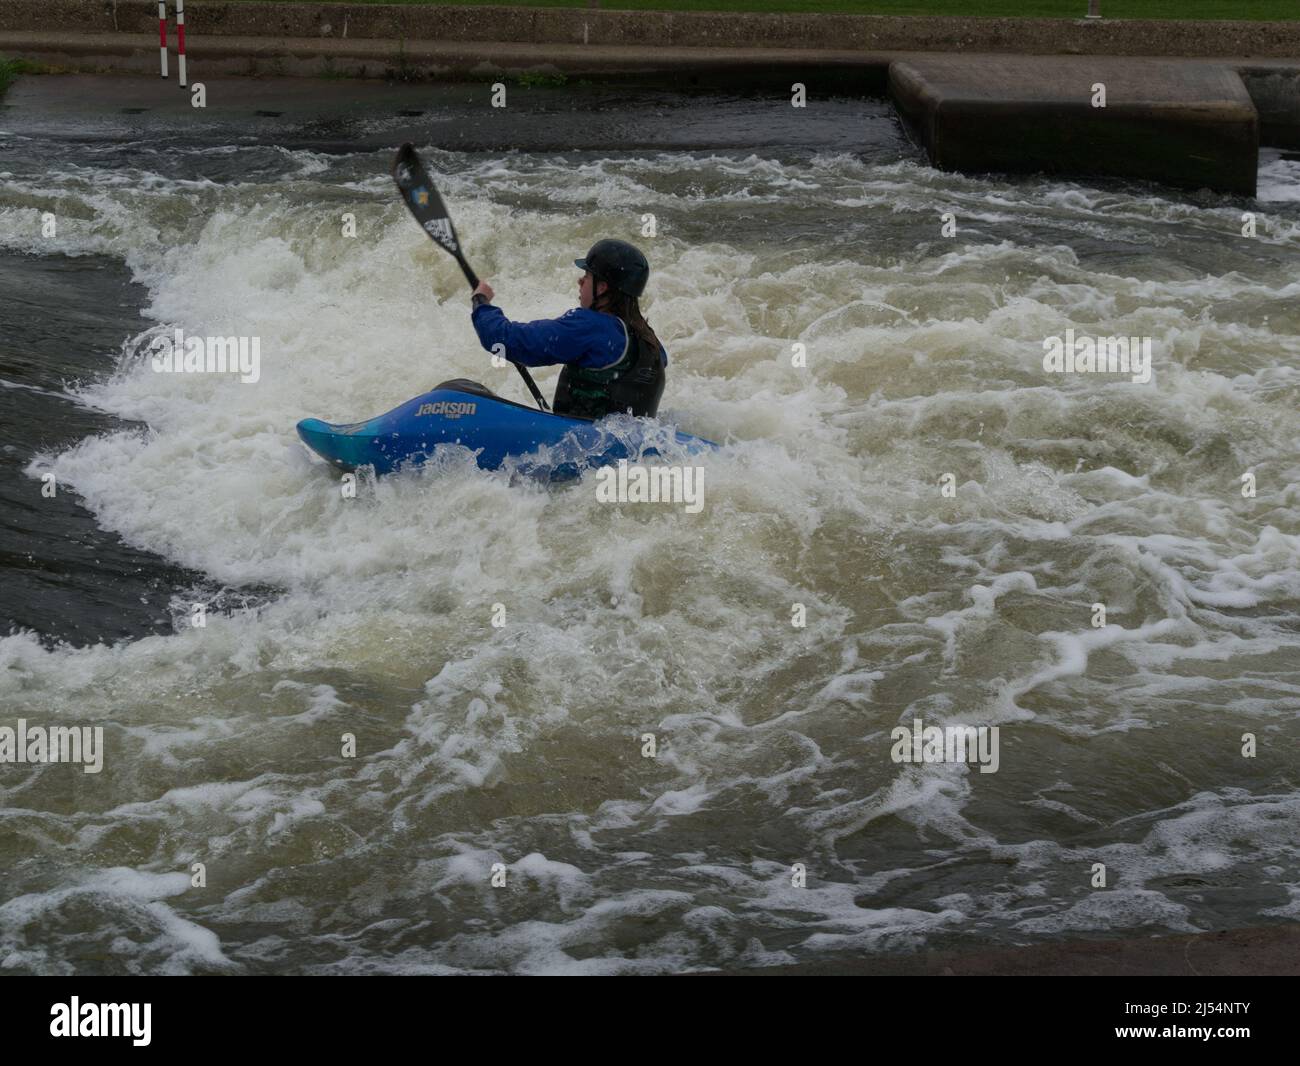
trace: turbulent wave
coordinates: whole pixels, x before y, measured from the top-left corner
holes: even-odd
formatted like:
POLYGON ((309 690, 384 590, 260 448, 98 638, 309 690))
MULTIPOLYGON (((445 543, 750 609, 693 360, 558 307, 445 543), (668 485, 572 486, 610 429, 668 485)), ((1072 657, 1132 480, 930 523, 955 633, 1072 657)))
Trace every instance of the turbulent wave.
POLYGON ((156 373, 137 360, 75 389, 78 400, 135 423, 33 461, 73 488, 103 527, 226 588, 265 587, 273 595, 214 604, 205 626, 177 632, 114 645, 43 647, 31 633, 0 638, 0 702, 7 716, 103 726, 108 759, 97 779, 61 767, 5 767, 0 961, 14 971, 329 972, 653 972, 1078 935, 1187 931, 1294 918, 1299 879, 1294 768, 1300 695, 1300 222, 1273 161, 1259 240, 1241 238, 1239 206, 1126 188, 964 178, 871 156, 669 152, 639 157, 430 153, 473 261, 512 318, 553 316, 576 302, 574 258, 600 235, 636 236, 653 213, 651 319, 671 354, 666 420, 728 445, 708 462, 705 510, 599 504, 592 476, 562 489, 479 470, 463 451, 344 496, 291 434, 301 416, 346 420, 378 413, 445 378, 475 377, 513 396, 512 372, 492 369, 470 330, 463 281, 390 196, 382 156, 281 152, 282 181, 254 147, 264 180, 204 179, 211 153, 195 149, 188 177, 90 161, 41 177, 8 174, 0 208, 0 244, 12 250, 117 256, 147 288, 150 326, 262 338, 259 383, 156 373), (1155 339, 1153 383, 1045 373, 1041 340, 1064 330, 1155 339), (889 730, 914 720, 1002 727, 1000 771, 891 762, 889 730), (58 237, 34 238, 48 205, 58 204, 58 237), (1095 862, 1109 868, 1108 892, 1089 886, 1095 862), (1093 603, 1107 604, 1109 626, 1092 628, 1093 603))

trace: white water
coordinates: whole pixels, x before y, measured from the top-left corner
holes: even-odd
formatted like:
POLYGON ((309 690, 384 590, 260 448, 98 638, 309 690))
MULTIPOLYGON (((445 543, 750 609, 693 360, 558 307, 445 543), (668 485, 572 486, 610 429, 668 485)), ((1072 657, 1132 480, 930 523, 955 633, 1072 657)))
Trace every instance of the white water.
POLYGON ((619 159, 430 154, 472 260, 512 318, 554 316, 575 303, 574 256, 605 234, 637 239, 642 213, 658 215, 648 315, 671 353, 664 418, 728 446, 707 461, 705 510, 597 504, 593 478, 558 490, 478 470, 466 453, 374 484, 349 501, 291 432, 306 414, 341 421, 376 414, 448 377, 474 377, 522 400, 513 371, 493 370, 470 329, 462 278, 391 197, 382 157, 286 153, 283 181, 242 184, 80 168, 7 185, 0 212, 4 248, 118 255, 149 290, 148 324, 262 338, 260 383, 152 373, 143 363, 81 390, 82 400, 149 426, 84 441, 31 467, 72 485, 102 526, 223 586, 274 589, 260 609, 209 614, 207 626, 160 636, 112 647, 46 649, 31 633, 0 638, 0 701, 5 717, 105 726, 107 767, 94 779, 57 767, 4 769, 0 965, 12 970, 73 971, 84 957, 111 971, 652 972, 1079 935, 1184 931, 1294 919, 1300 890, 1294 774, 1300 687, 1300 218, 1293 209, 1294 163, 1266 162, 1260 238, 1240 238, 1240 205, 1047 182, 1003 183, 836 155, 794 159, 678 153, 619 159), (1151 335, 1157 349, 1154 384, 1044 374, 1041 341, 1070 327, 1097 335, 1151 335), (890 763, 889 729, 913 720, 1002 726, 1000 772, 890 763), (56 241, 30 237, 49 188, 68 202, 56 241), (1109 629, 1090 627, 1092 603, 1107 604, 1109 629), (207 888, 188 887, 193 862, 206 863, 207 888), (942 212, 956 211, 961 232, 941 237, 942 212), (1089 887, 1096 862, 1109 868, 1107 891, 1089 887), (790 627, 792 603, 808 606, 807 629, 790 627), (807 369, 789 365, 793 342, 807 344, 807 369), (492 863, 507 864, 507 888, 489 886, 492 863), (356 213, 357 238, 340 236, 342 212, 356 213), (1241 758, 1242 733, 1258 736, 1258 757, 1241 758), (658 737, 658 759, 642 758, 643 733, 658 737), (791 887, 792 864, 807 866, 808 888, 791 887), (342 734, 356 735, 357 757, 340 758, 342 734), (1257 475, 1257 497, 1241 497, 1244 471, 1257 475))

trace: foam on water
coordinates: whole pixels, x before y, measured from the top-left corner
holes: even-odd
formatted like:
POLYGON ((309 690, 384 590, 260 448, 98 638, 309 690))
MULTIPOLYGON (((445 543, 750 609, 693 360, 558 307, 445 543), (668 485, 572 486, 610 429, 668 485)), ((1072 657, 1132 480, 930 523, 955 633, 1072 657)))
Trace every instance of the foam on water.
POLYGON ((149 290, 148 317, 161 328, 262 338, 260 382, 155 373, 138 357, 77 390, 79 400, 146 426, 96 436, 31 464, 75 489, 102 526, 227 588, 270 590, 191 629, 181 596, 176 634, 109 646, 43 648, 31 633, 0 638, 0 699, 7 716, 103 726, 105 773, 70 784, 63 766, 6 768, 0 853, 13 899, 0 908, 0 961, 13 971, 68 971, 95 952, 106 970, 194 972, 651 972, 1087 933, 1184 931, 1293 915, 1298 868, 1291 773, 1300 696, 1299 220, 1292 211, 1246 245, 1235 208, 1122 190, 974 179, 855 158, 666 153, 643 158, 430 155, 474 264, 512 318, 554 316, 576 303, 574 257, 601 235, 635 235, 645 211, 658 215, 650 317, 671 354, 665 420, 728 445, 706 461, 706 509, 598 504, 592 474, 565 488, 478 468, 463 449, 344 497, 291 431, 301 416, 348 420, 377 414, 448 377, 473 377, 519 399, 512 370, 492 370, 470 327, 463 278, 390 197, 384 158, 287 153, 283 180, 226 184, 82 167, 6 188, 0 235, 5 248, 118 255, 149 290), (1158 352, 1152 384, 1044 373, 1041 339, 1070 327, 1096 335, 1152 335, 1158 352), (912 721, 1002 726, 1001 770, 891 763, 889 730, 912 721), (51 186, 65 198, 57 239, 31 238, 51 186), (1088 890, 1094 862, 1111 867, 1113 894, 1088 890), (963 219, 955 240, 939 236, 943 210, 963 219), (1259 734, 1258 758, 1240 758, 1241 733, 1259 734), (1107 604, 1108 628, 1091 628, 1092 603, 1107 604), (508 888, 490 887, 493 863, 508 867, 508 888), (206 864, 207 887, 189 887, 194 862, 206 864), (794 342, 807 345, 807 369, 790 365, 794 342))

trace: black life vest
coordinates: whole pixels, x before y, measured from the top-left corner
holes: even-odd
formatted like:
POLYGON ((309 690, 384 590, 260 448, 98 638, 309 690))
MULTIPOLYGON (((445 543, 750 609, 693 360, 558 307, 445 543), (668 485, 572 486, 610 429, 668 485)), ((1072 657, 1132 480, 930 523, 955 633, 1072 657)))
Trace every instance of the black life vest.
POLYGON ((581 367, 571 363, 564 365, 559 376, 553 405, 554 413, 597 420, 609 414, 629 412, 635 416, 655 417, 665 385, 666 375, 659 347, 647 341, 629 329, 621 319, 617 319, 625 332, 625 347, 620 359, 611 365, 597 369, 581 367))

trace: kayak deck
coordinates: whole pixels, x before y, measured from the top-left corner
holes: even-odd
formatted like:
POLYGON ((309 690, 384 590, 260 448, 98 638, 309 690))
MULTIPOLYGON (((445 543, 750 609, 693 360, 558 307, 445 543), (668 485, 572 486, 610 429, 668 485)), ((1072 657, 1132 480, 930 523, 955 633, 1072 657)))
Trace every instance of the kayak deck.
POLYGON ((379 475, 427 460, 439 446, 461 445, 475 452, 478 467, 497 470, 509 460, 531 460, 521 464, 531 472, 558 480, 576 477, 583 469, 659 455, 662 448, 696 454, 717 448, 715 443, 631 416, 615 416, 595 422, 541 411, 496 396, 480 384, 457 378, 372 419, 350 424, 331 424, 315 418, 304 419, 297 424, 298 435, 312 451, 344 471, 371 465, 379 475))

